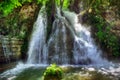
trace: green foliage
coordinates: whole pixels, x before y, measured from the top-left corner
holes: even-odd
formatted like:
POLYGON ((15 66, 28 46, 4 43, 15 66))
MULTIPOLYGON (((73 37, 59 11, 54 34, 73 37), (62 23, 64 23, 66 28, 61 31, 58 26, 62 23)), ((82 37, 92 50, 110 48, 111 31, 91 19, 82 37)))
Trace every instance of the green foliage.
POLYGON ((48 0, 37 0, 37 3, 40 4, 45 5, 46 4, 48 0))
POLYGON ((119 50, 119 46, 117 37, 111 33, 109 32, 107 32, 105 36, 106 40, 103 41, 106 43, 107 48, 109 48, 113 54, 113 55, 117 57, 118 56, 120 56, 119 50))
MULTIPOLYGON (((32 2, 36 2, 38 4, 45 5, 49 3, 50 5, 53 1, 54 0, 49 1, 51 0, 34 0, 36 1, 32 0, 4 0, 6 1, 2 1, 0 4, 0 12, 2 12, 4 16, 5 16, 12 12, 13 10, 14 9, 18 7, 23 6, 21 5, 27 2, 30 3, 32 2)), ((62 7, 64 8, 62 9, 67 9, 70 3, 70 0, 55 0, 56 5, 62 7)), ((53 3, 52 5, 54 5, 53 3)))
POLYGON ((117 37, 113 34, 112 34, 111 30, 112 28, 112 24, 108 24, 102 15, 104 15, 103 13, 111 7, 109 6, 117 2, 114 1, 112 0, 90 0, 92 1, 88 0, 85 0, 84 2, 84 6, 87 11, 90 15, 91 24, 94 25, 94 26, 96 30, 95 35, 97 39, 102 45, 103 46, 107 48, 112 55, 116 56, 120 56, 119 50, 119 46, 117 37))
MULTIPOLYGON (((6 16, 10 13, 16 8, 21 6, 25 3, 27 2, 30 3, 35 0, 4 0, 6 1, 2 1, 0 4, 0 13, 1 11, 3 15, 6 16)), ((40 3, 41 1, 44 5, 45 1, 48 1, 46 0, 38 0, 35 2, 40 3)))
POLYGON ((68 8, 70 4, 70 0, 64 0, 63 7, 63 9, 68 9, 68 8))
POLYGON ((59 6, 60 6, 60 0, 55 0, 56 5, 59 6))
POLYGON ((102 18, 99 16, 95 16, 95 21, 96 19, 97 23, 94 23, 96 27, 98 30, 96 34, 96 36, 100 39, 98 40, 103 41, 105 37, 105 32, 103 31, 104 29, 104 25, 106 25, 102 22, 104 21, 103 18, 102 18))
POLYGON ((55 0, 57 6, 62 7, 64 9, 68 9, 68 8, 70 4, 70 0, 55 0))
POLYGON ((90 10, 93 12, 91 13, 98 14, 99 14, 103 12, 104 10, 109 8, 110 4, 110 0, 83 0, 83 4, 84 8, 85 9, 89 11, 90 10))
POLYGON ((97 30, 95 35, 99 41, 102 45, 103 46, 105 46, 108 50, 109 48, 110 52, 112 52, 114 56, 120 56, 119 50, 119 46, 117 37, 113 34, 112 35, 111 30, 112 26, 110 24, 106 25, 107 24, 105 20, 99 15, 100 16, 96 16, 92 15, 91 18, 91 22, 97 30))
POLYGON ((63 72, 61 68, 55 64, 53 64, 48 67, 47 68, 44 73, 44 80, 53 80, 53 79, 57 80, 61 80, 62 78, 63 72))
POLYGON ((19 7, 17 6, 22 6, 22 4, 17 0, 6 0, 8 1, 4 1, 0 3, 0 11, 2 11, 5 16, 9 14, 13 9, 19 7))

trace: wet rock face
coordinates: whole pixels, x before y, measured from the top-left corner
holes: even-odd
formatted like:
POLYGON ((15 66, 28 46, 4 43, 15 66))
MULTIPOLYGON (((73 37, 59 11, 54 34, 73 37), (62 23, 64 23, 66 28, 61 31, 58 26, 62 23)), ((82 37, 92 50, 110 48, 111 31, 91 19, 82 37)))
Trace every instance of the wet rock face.
POLYGON ((79 65, 88 65, 92 63, 92 60, 89 58, 85 59, 80 59, 78 63, 78 64, 75 65, 81 64, 79 65))
POLYGON ((14 61, 20 58, 21 52, 21 48, 23 41, 15 38, 8 39, 10 38, 5 38, 1 39, 0 37, 0 63, 5 63, 9 62, 14 61))
MULTIPOLYGON (((71 11, 76 11, 74 12, 79 13, 80 12, 80 8, 79 3, 80 5, 81 0, 74 0, 74 1, 69 7, 71 11)), ((71 2, 72 2, 72 1, 71 0, 71 2)))
POLYGON ((74 63, 73 62, 72 58, 73 60, 73 46, 74 40, 71 33, 68 28, 66 28, 67 30, 67 41, 66 39, 67 43, 66 41, 67 45, 67 51, 70 58, 70 62, 72 62, 70 64, 74 63))
POLYGON ((19 13, 21 21, 22 20, 27 19, 32 17, 33 19, 36 8, 37 10, 37 5, 34 3, 32 4, 27 4, 25 5, 21 8, 19 13))
POLYGON ((48 49, 49 59, 48 61, 51 61, 49 63, 65 64, 69 63, 69 65, 72 61, 72 59, 73 55, 72 57, 73 51, 72 53, 73 48, 73 44, 74 40, 72 35, 70 31, 64 24, 65 23, 60 22, 58 23, 56 23, 53 30, 54 30, 48 43, 48 47, 49 45, 48 49))
POLYGON ((114 34, 120 39, 120 20, 116 20, 118 21, 115 21, 115 25, 112 29, 111 32, 114 34))

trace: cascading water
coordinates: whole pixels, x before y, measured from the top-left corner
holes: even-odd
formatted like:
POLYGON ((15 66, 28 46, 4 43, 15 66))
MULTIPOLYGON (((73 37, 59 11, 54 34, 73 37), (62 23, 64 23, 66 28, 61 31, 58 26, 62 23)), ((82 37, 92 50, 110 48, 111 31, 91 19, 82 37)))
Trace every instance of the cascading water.
POLYGON ((68 26, 72 33, 74 38, 73 53, 73 60, 72 58, 73 64, 80 65, 87 65, 85 64, 94 65, 92 64, 97 65, 101 65, 101 66, 106 64, 107 62, 108 64, 107 60, 103 59, 101 56, 101 50, 99 49, 98 48, 95 44, 91 36, 90 29, 90 27, 87 27, 82 25, 78 22, 78 18, 76 14, 74 13, 68 12, 64 12, 64 15, 67 21, 69 22, 68 26))
POLYGON ((2 36, 1 38, 2 46, 5 59, 6 57, 6 62, 10 62, 10 56, 12 55, 12 51, 11 53, 10 49, 8 45, 9 45, 9 40, 8 39, 10 38, 6 38, 2 36))
POLYGON ((76 34, 74 38, 75 42, 74 40, 74 53, 73 51, 74 55, 75 64, 93 64, 91 65, 96 64, 100 64, 100 65, 105 63, 106 65, 107 61, 101 57, 101 50, 99 49, 98 48, 95 44, 91 36, 90 29, 90 27, 88 27, 84 26, 79 23, 78 24, 78 19, 76 15, 74 18, 75 21, 74 26, 74 27, 76 34))
POLYGON ((46 41, 46 30, 47 22, 45 14, 41 13, 43 10, 39 12, 39 15, 36 22, 35 21, 33 33, 31 38, 30 45, 28 53, 28 63, 41 64, 53 63, 62 64, 74 64, 79 65, 88 64, 95 63, 93 64, 100 63, 104 63, 102 62, 106 60, 103 60, 100 55, 100 51, 94 43, 91 37, 90 32, 90 31, 79 23, 76 21, 78 21, 77 16, 76 14, 68 12, 64 12, 64 16, 63 14, 62 16, 59 8, 57 9, 56 18, 53 24, 53 26, 52 33, 49 40, 48 39, 48 43, 44 42, 46 41), (71 44, 68 43, 69 39, 71 39, 71 44), (72 47, 69 47, 70 46, 72 47))
MULTIPOLYGON (((50 55, 51 58, 50 59, 53 63, 56 62, 54 63, 67 64, 68 62, 68 58, 66 48, 66 29, 64 24, 59 21, 59 19, 56 19, 54 22, 53 26, 55 27, 53 28, 56 28, 54 32, 53 30, 53 32, 50 39, 48 43, 48 48, 52 46, 53 50, 54 49, 53 53, 54 52, 53 56, 52 54, 51 56, 52 52, 50 55)), ((49 51, 50 53, 50 50, 49 51)))
POLYGON ((37 21, 35 23, 33 29, 33 33, 29 44, 28 57, 27 63, 29 64, 38 63, 42 64, 43 63, 48 63, 46 62, 47 60, 46 61, 47 57, 47 49, 45 48, 47 48, 45 43, 46 39, 46 28, 47 24, 46 15, 44 14, 46 14, 44 10, 44 6, 40 11, 38 15, 37 21))
POLYGON ((66 26, 66 25, 64 21, 65 21, 65 18, 62 16, 61 16, 59 8, 57 9, 57 13, 56 17, 57 17, 54 22, 53 25, 52 33, 48 42, 48 48, 49 62, 50 63, 65 64, 69 64, 70 62, 70 55, 68 55, 68 50, 67 50, 68 48, 67 44, 68 46, 67 39, 67 31, 68 33, 66 26))

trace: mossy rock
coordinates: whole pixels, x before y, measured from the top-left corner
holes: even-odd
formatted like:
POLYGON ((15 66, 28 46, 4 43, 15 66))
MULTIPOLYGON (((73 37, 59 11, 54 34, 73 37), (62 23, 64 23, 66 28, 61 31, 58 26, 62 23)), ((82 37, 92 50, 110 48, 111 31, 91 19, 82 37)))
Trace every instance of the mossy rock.
POLYGON ((55 64, 53 64, 48 67, 47 68, 44 73, 44 80, 61 80, 63 75, 63 72, 61 68, 55 64))

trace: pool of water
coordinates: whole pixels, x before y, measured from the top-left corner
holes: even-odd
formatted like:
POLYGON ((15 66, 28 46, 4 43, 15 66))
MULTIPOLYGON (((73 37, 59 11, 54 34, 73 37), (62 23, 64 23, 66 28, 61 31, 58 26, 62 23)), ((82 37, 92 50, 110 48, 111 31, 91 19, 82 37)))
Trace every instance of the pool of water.
MULTIPOLYGON (((117 64, 117 66, 112 66, 112 65, 108 67, 100 66, 102 67, 89 66, 85 66, 87 65, 83 66, 78 65, 74 66, 76 65, 64 65, 64 66, 62 65, 61 67, 63 70, 64 71, 63 78, 62 80, 120 80, 120 64, 117 64)), ((43 80, 43 74, 45 70, 48 65, 32 64, 30 64, 18 63, 15 68, 14 66, 0 74, 0 80, 43 80)))
POLYGON ((10 63, 4 64, 0 64, 0 74, 7 70, 16 66, 17 62, 12 62, 10 63))

